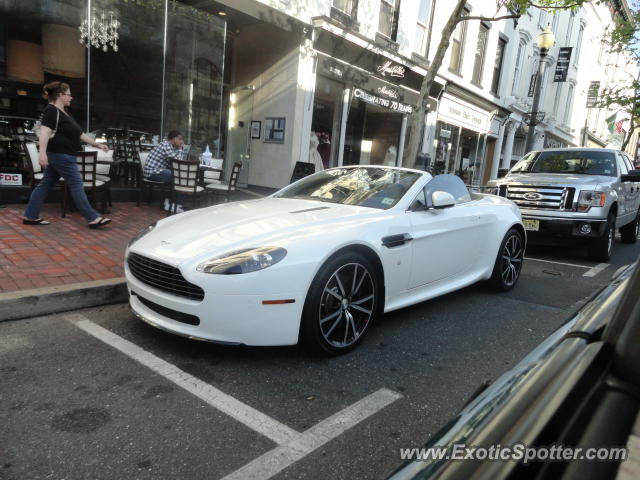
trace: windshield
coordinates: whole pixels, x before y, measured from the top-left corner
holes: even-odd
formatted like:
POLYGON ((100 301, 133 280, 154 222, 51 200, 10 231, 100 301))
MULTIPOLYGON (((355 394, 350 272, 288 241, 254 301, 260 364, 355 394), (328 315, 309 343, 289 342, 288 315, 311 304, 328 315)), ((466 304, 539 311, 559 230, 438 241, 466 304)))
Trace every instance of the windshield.
POLYGON ((510 173, 561 173, 595 175, 616 176, 615 158, 613 152, 601 151, 581 151, 554 151, 532 152, 528 154, 524 157, 511 169, 510 173))
POLYGON ((418 172, 372 167, 355 167, 353 168, 341 168, 326 170, 307 177, 296 184, 279 191, 273 196, 281 198, 300 198, 349 205, 362 206, 381 209, 388 209, 395 205, 422 174, 418 172))

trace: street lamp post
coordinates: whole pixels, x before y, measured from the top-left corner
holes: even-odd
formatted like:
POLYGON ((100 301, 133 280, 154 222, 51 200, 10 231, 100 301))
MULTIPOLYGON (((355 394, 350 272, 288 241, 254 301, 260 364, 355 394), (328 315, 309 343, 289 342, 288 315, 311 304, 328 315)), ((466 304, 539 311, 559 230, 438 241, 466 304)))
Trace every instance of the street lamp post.
POLYGON ((539 48, 539 62, 537 75, 535 83, 532 109, 530 114, 526 116, 525 120, 529 126, 527 135, 525 152, 532 151, 534 142, 536 125, 544 119, 545 113, 538 111, 540 101, 541 85, 544 77, 544 73, 546 66, 544 60, 549 50, 555 44, 555 37, 549 24, 544 31, 537 37, 537 45, 539 48))

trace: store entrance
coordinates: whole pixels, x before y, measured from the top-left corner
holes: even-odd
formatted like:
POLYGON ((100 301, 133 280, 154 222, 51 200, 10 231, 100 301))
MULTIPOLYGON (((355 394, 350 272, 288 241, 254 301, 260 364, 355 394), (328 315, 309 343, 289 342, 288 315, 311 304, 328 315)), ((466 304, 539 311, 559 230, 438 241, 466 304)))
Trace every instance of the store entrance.
POLYGON ((402 114, 393 112, 381 107, 367 103, 358 99, 352 102, 347 121, 346 128, 344 150, 343 165, 361 165, 365 164, 397 166, 402 122, 402 114))
POLYGON ((314 102, 314 108, 312 120, 312 132, 315 132, 318 139, 318 144, 317 149, 322 161, 324 168, 337 166, 338 142, 342 117, 342 107, 344 88, 344 84, 331 79, 320 76, 317 79, 314 102))
POLYGON ((477 185, 480 180, 483 158, 485 150, 486 135, 460 127, 442 122, 438 122, 436 133, 437 137, 436 158, 433 170, 433 175, 445 173, 458 175, 466 185, 477 185))

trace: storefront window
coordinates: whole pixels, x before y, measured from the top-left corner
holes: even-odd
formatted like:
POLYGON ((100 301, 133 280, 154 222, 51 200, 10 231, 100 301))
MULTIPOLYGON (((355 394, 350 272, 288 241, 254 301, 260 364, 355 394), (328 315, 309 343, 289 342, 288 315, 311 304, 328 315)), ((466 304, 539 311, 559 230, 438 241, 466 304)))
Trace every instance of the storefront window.
POLYGON ((70 114, 82 125, 86 125, 86 79, 87 73, 85 48, 79 43, 78 27, 86 15, 86 0, 52 0, 47 2, 20 1, 0 2, 0 34, 0 65, 0 115, 24 117, 34 119, 38 117, 46 104, 42 97, 44 84, 53 81, 64 81, 70 85, 74 100, 69 110, 70 114))
POLYGON ((485 135, 464 128, 439 121, 437 125, 436 132, 436 157, 432 172, 435 175, 446 173, 458 175, 466 185, 477 185, 480 180, 485 149, 485 135))
POLYGON ((184 133, 186 143, 203 149, 208 145, 216 152, 221 132, 222 90, 223 76, 224 21, 209 13, 173 1, 170 2, 167 32, 167 55, 166 59, 164 127, 165 131, 176 129, 184 133))
POLYGON ((355 98, 352 102, 347 121, 343 165, 366 164, 396 166, 402 120, 402 115, 378 106, 370 104, 355 98))
POLYGON ((45 83, 57 80, 69 83, 74 99, 68 111, 85 130, 99 136, 112 132, 161 137, 171 130, 180 130, 188 143, 203 148, 208 144, 213 151, 220 151, 221 122, 225 40, 225 20, 212 13, 172 0, 51 0, 46 2, 16 1, 0 2, 0 162, 18 164, 14 156, 24 152, 24 142, 36 140, 17 133, 24 124, 36 120, 46 105, 42 97, 42 88, 45 83), (88 14, 91 21, 94 42, 89 41, 88 14), (88 49, 81 41, 92 44, 88 49))
POLYGON ((108 129, 126 129, 144 132, 153 135, 161 135, 161 123, 164 16, 164 2, 124 2, 117 0, 92 1, 93 14, 111 13, 121 23, 118 32, 118 52, 110 48, 105 51, 91 46, 90 53, 90 130, 100 134, 106 133, 108 129))

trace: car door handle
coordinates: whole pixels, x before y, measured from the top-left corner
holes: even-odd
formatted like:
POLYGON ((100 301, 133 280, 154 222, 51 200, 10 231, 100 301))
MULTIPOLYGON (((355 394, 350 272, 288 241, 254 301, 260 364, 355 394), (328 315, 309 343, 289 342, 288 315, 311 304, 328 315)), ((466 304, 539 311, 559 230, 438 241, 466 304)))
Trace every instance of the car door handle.
POLYGON ((392 248, 401 246, 413 240, 410 234, 406 233, 402 233, 404 234, 399 234, 386 236, 381 239, 383 247, 392 248))

